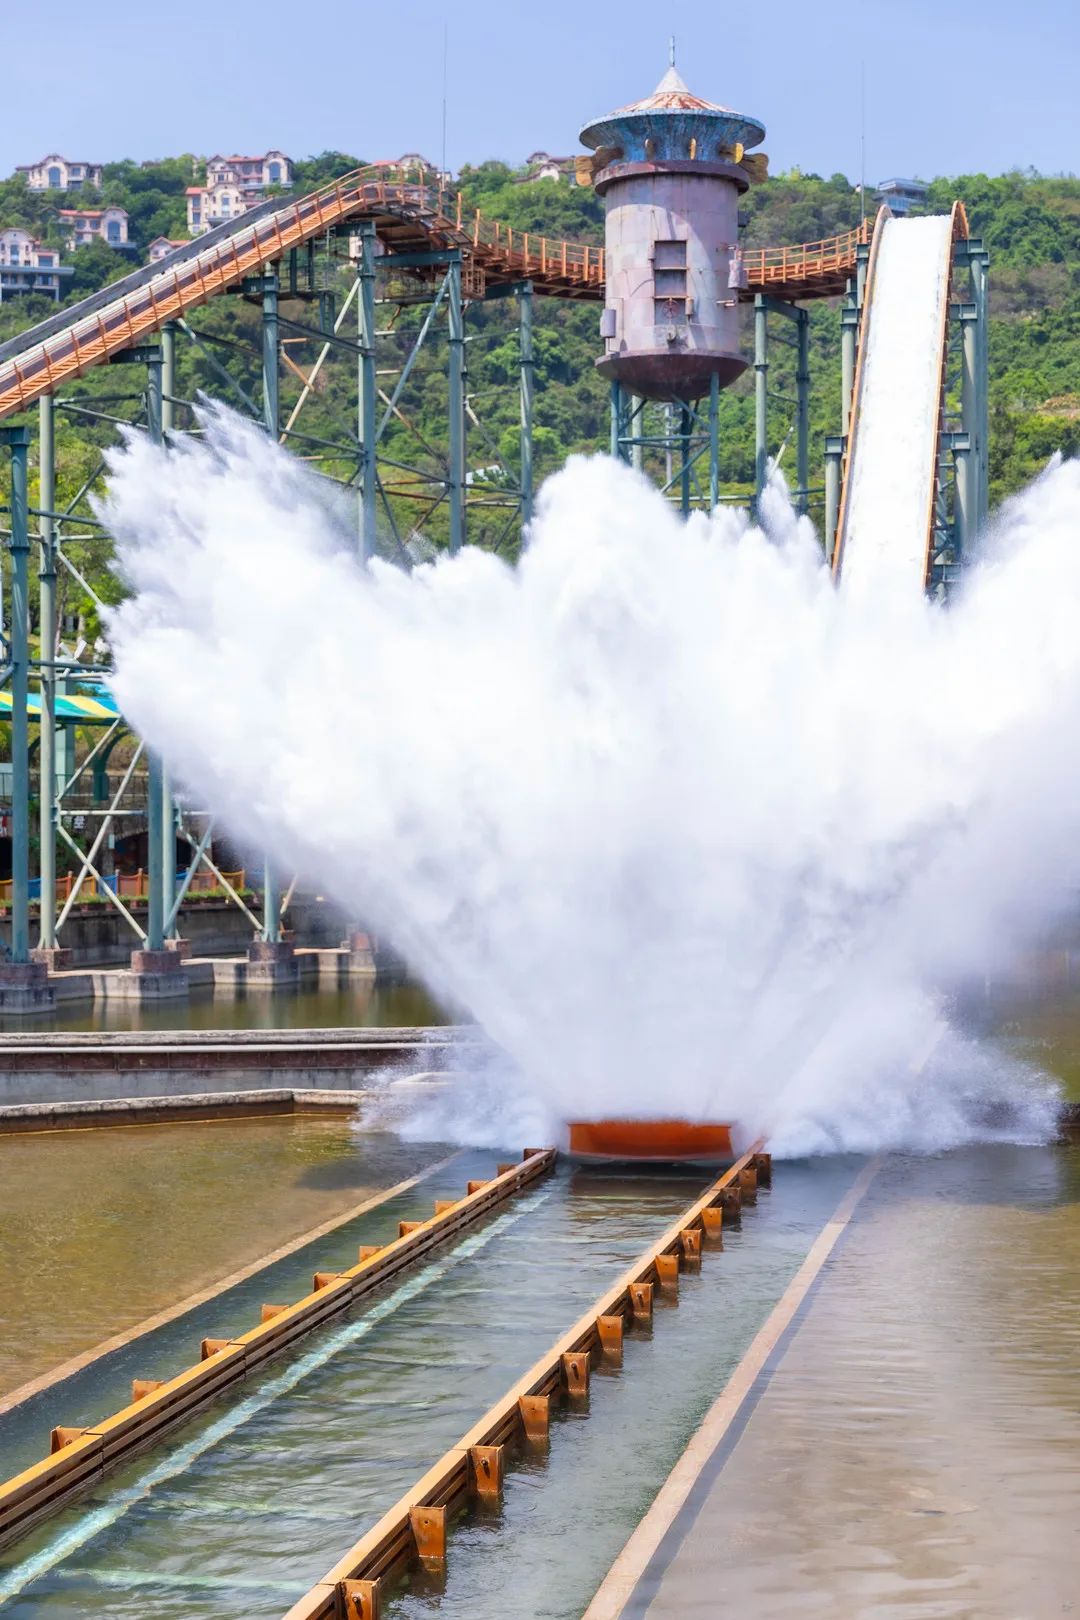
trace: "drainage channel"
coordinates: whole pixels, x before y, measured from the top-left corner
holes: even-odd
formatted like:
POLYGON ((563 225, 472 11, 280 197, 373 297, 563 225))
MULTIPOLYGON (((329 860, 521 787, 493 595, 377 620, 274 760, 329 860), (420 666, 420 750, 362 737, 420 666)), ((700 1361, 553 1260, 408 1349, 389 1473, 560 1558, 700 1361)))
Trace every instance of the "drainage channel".
POLYGON ((279 1615, 301 1596, 365 1526, 375 1523, 431 1459, 461 1434, 649 1241, 656 1239, 702 1187, 702 1175, 630 1178, 563 1167, 456 1244, 311 1336, 289 1362, 252 1375, 238 1399, 201 1414, 178 1437, 97 1485, 92 1496, 8 1550, 0 1567, 0 1612, 6 1620, 43 1620, 59 1614, 143 1616, 152 1597, 154 1615, 200 1620, 279 1615))

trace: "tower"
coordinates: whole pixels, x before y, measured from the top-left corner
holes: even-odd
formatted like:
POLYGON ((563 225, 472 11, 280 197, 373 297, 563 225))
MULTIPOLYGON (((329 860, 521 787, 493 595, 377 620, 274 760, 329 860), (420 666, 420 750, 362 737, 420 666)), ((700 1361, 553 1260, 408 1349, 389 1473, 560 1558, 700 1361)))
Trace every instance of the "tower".
POLYGON ((745 154, 764 138, 764 126, 757 120, 691 94, 672 64, 652 95, 585 126, 580 140, 595 151, 590 165, 596 189, 605 201, 607 297, 600 324, 606 352, 596 361, 601 374, 639 398, 687 402, 728 384, 746 368, 739 352, 738 293, 742 277, 738 249, 738 199, 754 179, 764 178, 766 159, 745 154))

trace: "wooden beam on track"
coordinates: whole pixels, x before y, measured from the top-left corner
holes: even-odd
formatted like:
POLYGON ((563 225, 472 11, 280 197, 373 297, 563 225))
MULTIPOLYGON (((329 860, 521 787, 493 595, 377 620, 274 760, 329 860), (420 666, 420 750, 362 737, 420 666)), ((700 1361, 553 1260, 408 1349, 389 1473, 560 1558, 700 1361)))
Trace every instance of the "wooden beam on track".
POLYGON ((686 1260, 685 1234, 695 1231, 701 1244, 705 1212, 722 1207, 725 1193, 749 1170, 758 1185, 769 1186, 772 1162, 759 1143, 729 1168, 617 1281, 447 1453, 289 1610, 283 1620, 344 1620, 353 1615, 379 1615, 380 1594, 423 1563, 424 1555, 416 1517, 424 1509, 441 1510, 443 1527, 479 1495, 475 1457, 493 1449, 547 1441, 551 1406, 556 1398, 581 1400, 587 1391, 590 1365, 603 1361, 606 1353, 621 1360, 621 1329, 626 1322, 641 1322, 646 1299, 651 1313, 652 1290, 686 1260), (356 1607, 357 1593, 374 1607, 356 1607), (613 1323, 619 1323, 617 1352, 613 1323))
POLYGON ((412 1229, 360 1258, 356 1265, 341 1273, 315 1273, 313 1291, 292 1305, 263 1307, 259 1325, 233 1339, 205 1338, 200 1345, 200 1360, 171 1379, 139 1381, 142 1392, 127 1406, 102 1421, 82 1429, 58 1426, 52 1430, 52 1454, 0 1485, 0 1547, 11 1542, 97 1484, 106 1472, 126 1463, 263 1365, 443 1244, 455 1238, 555 1168, 554 1149, 526 1150, 523 1159, 425 1222, 402 1222, 412 1229))

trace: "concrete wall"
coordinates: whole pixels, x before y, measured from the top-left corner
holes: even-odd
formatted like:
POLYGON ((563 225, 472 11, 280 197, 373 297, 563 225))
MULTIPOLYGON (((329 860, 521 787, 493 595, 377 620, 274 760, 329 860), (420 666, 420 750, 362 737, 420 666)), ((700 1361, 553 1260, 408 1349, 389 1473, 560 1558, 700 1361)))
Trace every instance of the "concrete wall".
POLYGON ((378 1075, 435 1072, 460 1065, 484 1050, 481 1037, 471 1029, 435 1028, 428 1030, 396 1030, 79 1033, 5 1036, 0 1047, 0 1107, 38 1103, 81 1102, 274 1089, 336 1091, 356 1091, 378 1075))
MULTIPOLYGON (((72 965, 77 968, 126 966, 138 940, 116 909, 107 902, 74 914, 65 922, 60 943, 74 952, 72 965)), ((191 942, 191 956, 243 955, 255 933, 250 919, 237 907, 228 901, 194 903, 181 910, 180 935, 191 942)), ((332 903, 302 896, 293 900, 283 922, 294 932, 296 945, 330 949, 341 944, 348 927, 344 914, 332 903)), ((137 920, 145 926, 147 909, 143 903, 128 906, 137 920)), ((10 939, 10 919, 1 919, 0 938, 10 939)), ((37 925, 31 920, 31 939, 37 925)))

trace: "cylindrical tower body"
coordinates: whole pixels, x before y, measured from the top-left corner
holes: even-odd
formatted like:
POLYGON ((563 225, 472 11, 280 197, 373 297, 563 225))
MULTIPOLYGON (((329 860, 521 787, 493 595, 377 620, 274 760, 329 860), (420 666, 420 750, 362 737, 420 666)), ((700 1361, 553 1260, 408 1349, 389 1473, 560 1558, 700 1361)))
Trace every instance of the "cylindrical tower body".
POLYGON ((713 375, 724 387, 746 367, 739 353, 738 293, 742 275, 738 257, 738 198, 751 182, 753 159, 744 164, 744 149, 763 140, 764 127, 755 120, 692 95, 672 67, 652 96, 585 127, 581 141, 595 148, 594 175, 597 192, 605 198, 607 294, 601 329, 606 351, 597 363, 602 373, 640 396, 657 399, 694 399, 708 392, 713 375))

